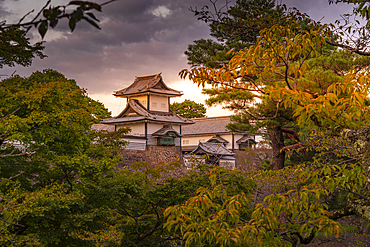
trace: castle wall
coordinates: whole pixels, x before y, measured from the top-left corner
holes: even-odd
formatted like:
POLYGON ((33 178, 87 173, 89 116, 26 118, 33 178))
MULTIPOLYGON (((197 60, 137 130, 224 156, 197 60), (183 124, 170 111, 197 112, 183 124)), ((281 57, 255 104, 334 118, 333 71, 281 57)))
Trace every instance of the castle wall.
POLYGON ((182 161, 181 147, 177 146, 147 146, 145 150, 125 150, 120 154, 123 156, 124 160, 123 164, 120 165, 121 167, 129 165, 136 162, 143 161, 153 165, 164 163, 169 164, 167 163, 182 161))

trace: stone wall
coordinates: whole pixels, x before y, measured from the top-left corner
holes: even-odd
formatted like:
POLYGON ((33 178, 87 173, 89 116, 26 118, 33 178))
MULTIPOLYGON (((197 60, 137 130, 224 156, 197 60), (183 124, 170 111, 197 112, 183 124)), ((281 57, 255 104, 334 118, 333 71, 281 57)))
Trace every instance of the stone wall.
POLYGON ((145 150, 125 150, 120 154, 123 156, 124 160, 123 164, 120 164, 120 166, 126 166, 136 162, 143 161, 153 165, 161 163, 169 164, 167 163, 182 161, 181 147, 177 146, 147 146, 145 150))

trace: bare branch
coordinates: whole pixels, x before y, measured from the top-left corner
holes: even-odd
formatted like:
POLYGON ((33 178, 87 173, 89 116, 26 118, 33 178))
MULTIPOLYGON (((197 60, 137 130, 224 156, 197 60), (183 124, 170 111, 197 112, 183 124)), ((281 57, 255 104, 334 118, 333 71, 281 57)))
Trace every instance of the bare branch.
POLYGON ((20 108, 19 106, 16 110, 9 114, 1 118, 0 117, 0 121, 16 113, 20 108))
POLYGON ((332 40, 327 39, 326 41, 327 43, 332 45, 335 46, 342 48, 355 53, 361 55, 366 56, 370 56, 370 52, 362 51, 357 48, 353 48, 352 46, 338 43, 336 42, 330 41, 332 40))
POLYGON ((9 178, 4 179, 0 179, 0 182, 5 181, 11 180, 19 176, 25 172, 23 171, 20 172, 20 173, 9 178))

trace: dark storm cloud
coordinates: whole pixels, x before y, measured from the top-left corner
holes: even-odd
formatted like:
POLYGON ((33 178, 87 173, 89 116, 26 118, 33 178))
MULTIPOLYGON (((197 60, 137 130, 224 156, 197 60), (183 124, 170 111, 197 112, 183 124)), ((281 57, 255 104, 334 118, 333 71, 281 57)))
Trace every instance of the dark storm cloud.
POLYGON ((46 42, 45 52, 49 57, 42 60, 36 59, 31 68, 16 68, 21 75, 27 75, 33 71, 48 68, 53 68, 63 73, 70 78, 75 78, 81 87, 88 88, 90 93, 108 93, 126 86, 134 80, 135 76, 145 75, 162 72, 167 84, 179 80, 177 73, 186 66, 186 59, 183 54, 187 47, 193 40, 208 36, 208 29, 206 25, 198 21, 188 9, 191 6, 202 6, 209 1, 158 0, 154 1, 145 0, 140 1, 126 1, 116 2, 103 7, 103 13, 97 16, 101 21, 100 25, 102 30, 97 30, 87 24, 79 25, 73 33, 68 32, 67 23, 61 22, 57 30, 62 33, 62 37, 46 42))
POLYGON ((346 4, 342 3, 334 4, 329 5, 328 0, 313 0, 309 1, 295 0, 282 0, 282 3, 286 4, 288 8, 289 7, 295 7, 299 10, 309 15, 313 20, 318 21, 320 20, 322 24, 329 23, 333 23, 337 20, 341 18, 340 15, 351 12, 354 5, 352 4, 346 4))
MULTIPOLYGON (((103 30, 98 30, 86 23, 79 23, 73 33, 69 33, 67 21, 63 21, 57 25, 58 36, 54 37, 52 32, 48 33, 45 52, 49 57, 43 60, 35 59, 32 67, 26 68, 19 67, 15 68, 20 75, 29 76, 33 71, 51 68, 58 70, 69 78, 74 78, 81 87, 87 88, 89 93, 111 94, 115 90, 121 89, 132 83, 135 77, 162 72, 164 80, 168 84, 179 81, 178 72, 188 66, 184 52, 189 44, 198 39, 210 37, 207 25, 198 20, 187 8, 196 6, 200 9, 203 5, 210 4, 209 0, 124 0, 109 4, 103 7, 103 12, 96 15, 101 20, 99 24, 103 30)), ((341 13, 349 12, 343 10, 343 4, 328 7, 327 1, 323 0, 308 1, 296 0, 286 0, 282 1, 289 6, 295 6, 303 12, 307 12, 315 21, 325 16, 325 20, 330 17, 334 20, 341 13)), ((14 68, 2 70, 2 74, 12 74, 14 68)), ((39 0, 40 6, 44 5, 44 0, 39 0)), ((34 37, 39 37, 38 32, 33 32, 34 37)), ((225 2, 220 0, 220 5, 225 2)), ((5 0, 0 0, 0 7, 1 3, 5 0)))
MULTIPOLYGON (((5 7, 4 8, 4 3, 8 0, 0 0, 0 21, 2 21, 6 19, 6 17, 10 16, 12 13, 12 11, 11 11, 5 7)), ((19 0, 12 0, 13 2, 17 2, 19 0)))

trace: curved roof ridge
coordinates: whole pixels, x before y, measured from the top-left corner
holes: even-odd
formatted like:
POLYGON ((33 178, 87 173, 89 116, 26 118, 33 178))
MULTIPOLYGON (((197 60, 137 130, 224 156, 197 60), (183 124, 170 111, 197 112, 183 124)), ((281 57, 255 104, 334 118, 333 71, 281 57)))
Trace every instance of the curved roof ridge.
POLYGON ((163 79, 160 72, 159 74, 149 75, 150 76, 135 77, 135 79, 133 83, 129 86, 120 90, 114 92, 113 96, 126 96, 138 94, 146 92, 150 92, 164 94, 175 96, 181 96, 182 92, 171 88, 166 85, 163 80, 163 79), (155 87, 160 84, 160 87, 155 87))

